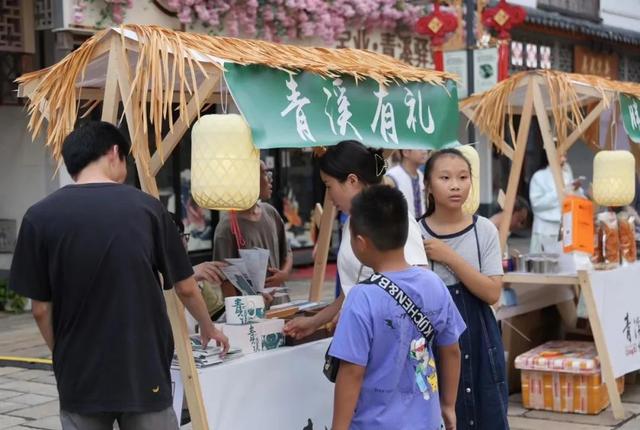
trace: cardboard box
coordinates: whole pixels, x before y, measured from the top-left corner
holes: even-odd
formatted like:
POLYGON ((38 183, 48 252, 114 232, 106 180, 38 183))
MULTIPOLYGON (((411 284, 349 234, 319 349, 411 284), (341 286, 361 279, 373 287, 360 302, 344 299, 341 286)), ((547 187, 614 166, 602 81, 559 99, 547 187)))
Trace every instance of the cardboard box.
POLYGON ((248 354, 261 351, 274 349, 284 345, 284 335, 283 331, 284 325, 284 320, 280 319, 268 319, 241 325, 223 324, 220 326, 223 332, 229 339, 231 347, 241 349, 244 354, 248 354))
MULTIPOLYGON (((515 361, 516 368, 521 369, 523 407, 527 408, 553 411, 586 414, 598 414, 609 405, 609 399, 606 387, 601 377, 600 366, 594 342, 568 341, 550 341, 517 357, 515 361)), ((617 389, 621 394, 624 389, 624 378, 617 378, 617 389)))
POLYGON ((590 200, 574 195, 569 195, 564 199, 563 206, 563 249, 565 253, 577 251, 592 255, 594 251, 594 211, 593 204, 590 200))

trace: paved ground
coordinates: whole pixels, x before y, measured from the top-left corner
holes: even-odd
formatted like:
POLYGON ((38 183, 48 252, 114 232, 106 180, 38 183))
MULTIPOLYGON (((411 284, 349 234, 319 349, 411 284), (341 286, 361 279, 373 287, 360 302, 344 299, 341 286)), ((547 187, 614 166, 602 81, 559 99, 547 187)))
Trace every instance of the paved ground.
MULTIPOLYGON (((17 356, 41 358, 51 356, 41 338, 30 314, 14 315, 0 313, 0 429, 32 429, 60 429, 58 400, 54 377, 50 370, 38 370, 9 366, 3 361, 2 356, 17 356)), ((528 411, 522 408, 520 395, 512 395, 509 407, 509 419, 512 430, 640 430, 640 385, 628 385, 623 399, 628 415, 625 420, 614 420, 610 409, 597 416, 589 416, 570 414, 560 414, 537 411, 528 411)), ((292 298, 307 296, 308 282, 297 281, 290 284, 292 298)), ((326 282, 322 297, 329 299, 333 296, 334 287, 331 282, 326 282)), ((190 429, 189 424, 182 429, 190 429)))

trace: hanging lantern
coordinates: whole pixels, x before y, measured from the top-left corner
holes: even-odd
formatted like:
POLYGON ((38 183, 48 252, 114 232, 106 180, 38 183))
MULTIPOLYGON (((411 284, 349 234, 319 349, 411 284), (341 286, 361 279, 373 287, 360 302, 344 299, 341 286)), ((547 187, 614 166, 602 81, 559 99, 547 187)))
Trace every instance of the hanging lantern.
POLYGON ((498 45, 498 80, 501 81, 507 78, 509 74, 509 49, 510 31, 515 27, 523 23, 526 17, 526 10, 522 7, 509 4, 504 0, 500 0, 496 6, 487 8, 482 12, 482 20, 484 25, 497 31, 499 40, 498 45))
POLYGON ((479 176, 480 165, 479 154, 473 146, 469 145, 464 145, 457 148, 469 162, 471 166, 471 188, 468 196, 462 207, 462 209, 465 214, 472 215, 476 213, 480 204, 480 174, 479 176))
POLYGON ((259 198, 260 180, 260 166, 259 151, 253 144, 250 128, 242 117, 236 114, 203 116, 194 124, 192 132, 191 189, 192 196, 198 205, 204 208, 220 210, 244 210, 253 206, 259 198))
POLYGON ((445 41, 445 37, 450 33, 455 31, 458 25, 458 20, 455 14, 441 11, 439 1, 435 0, 434 9, 429 15, 419 18, 416 24, 416 32, 421 35, 427 35, 431 40, 435 69, 439 71, 444 71, 444 63, 442 47, 445 41))
POLYGON ((614 207, 625 206, 631 203, 635 196, 635 160, 631 152, 620 150, 614 151, 600 151, 594 158, 593 196, 595 201, 600 205, 614 207))

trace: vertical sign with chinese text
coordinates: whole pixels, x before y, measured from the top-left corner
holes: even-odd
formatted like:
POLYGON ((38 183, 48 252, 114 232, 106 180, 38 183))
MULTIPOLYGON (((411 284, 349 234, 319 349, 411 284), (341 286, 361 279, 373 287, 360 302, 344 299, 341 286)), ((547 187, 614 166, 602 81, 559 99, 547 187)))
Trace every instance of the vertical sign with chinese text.
POLYGON ((620 94, 620 109, 623 119, 624 128, 631 140, 637 143, 640 143, 640 100, 637 98, 623 94, 620 94))
POLYGON ((606 345, 614 372, 616 378, 636 370, 640 369, 640 289, 638 285, 638 279, 640 279, 640 261, 625 267, 606 271, 594 271, 589 273, 591 286, 606 345))
POLYGON ((225 63, 225 79, 236 104, 251 128, 254 144, 259 148, 296 148, 333 145, 343 140, 356 139, 368 146, 396 149, 434 149, 457 145, 458 119, 458 104, 456 84, 450 80, 441 85, 434 85, 423 82, 397 82, 385 87, 371 79, 364 79, 357 82, 351 77, 327 78, 309 72, 291 73, 258 65, 244 66, 231 63, 225 63))

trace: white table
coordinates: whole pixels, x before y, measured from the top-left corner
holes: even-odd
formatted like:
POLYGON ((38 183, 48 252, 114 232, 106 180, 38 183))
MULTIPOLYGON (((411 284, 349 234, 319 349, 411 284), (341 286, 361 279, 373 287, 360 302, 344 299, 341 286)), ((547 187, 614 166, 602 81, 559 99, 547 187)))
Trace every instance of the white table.
POLYGON ((556 305, 565 324, 570 327, 575 327, 577 318, 574 301, 577 295, 579 281, 577 275, 549 275, 511 272, 504 275, 503 280, 504 285, 509 287, 515 292, 517 299, 517 304, 513 306, 501 306, 496 309, 496 318, 500 320, 510 318, 550 306, 556 305))
MULTIPOLYGON (((199 370, 199 376, 206 411, 210 428, 217 430, 294 430, 331 428, 333 405, 333 386, 322 373, 324 356, 331 339, 325 339, 294 347, 287 347, 251 354, 233 361, 199 370)), ((174 409, 179 412, 182 407, 183 391, 179 371, 172 369, 171 374, 174 387, 174 409)))

